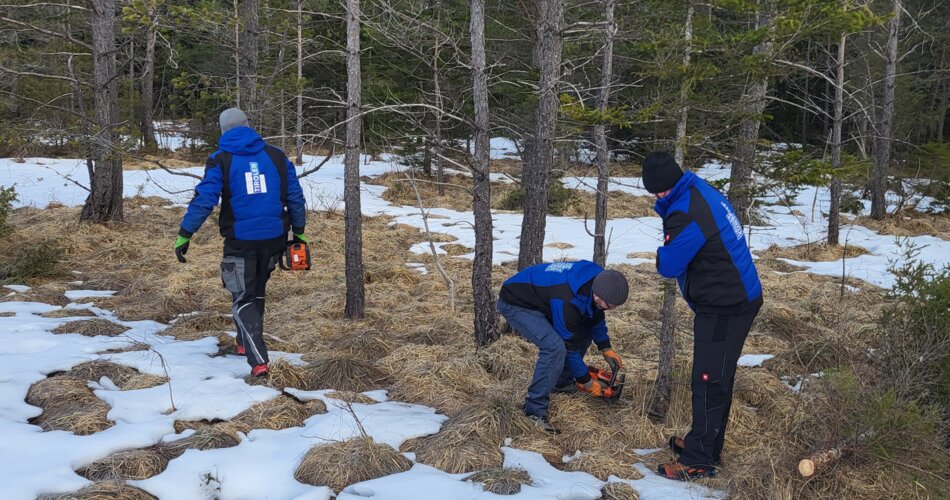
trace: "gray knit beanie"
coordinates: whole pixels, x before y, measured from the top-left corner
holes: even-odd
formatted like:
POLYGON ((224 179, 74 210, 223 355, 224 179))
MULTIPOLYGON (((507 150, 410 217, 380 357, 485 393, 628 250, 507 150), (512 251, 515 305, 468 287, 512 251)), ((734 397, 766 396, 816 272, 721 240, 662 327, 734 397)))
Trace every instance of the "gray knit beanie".
POLYGON ((592 286, 592 293, 596 294, 600 299, 613 306, 618 306, 627 301, 629 290, 628 283, 626 278, 621 272, 614 270, 604 270, 594 278, 592 286))
POLYGON ((222 134, 234 128, 241 127, 248 127, 249 125, 248 118, 246 114, 238 108, 230 108, 221 113, 219 121, 222 134))

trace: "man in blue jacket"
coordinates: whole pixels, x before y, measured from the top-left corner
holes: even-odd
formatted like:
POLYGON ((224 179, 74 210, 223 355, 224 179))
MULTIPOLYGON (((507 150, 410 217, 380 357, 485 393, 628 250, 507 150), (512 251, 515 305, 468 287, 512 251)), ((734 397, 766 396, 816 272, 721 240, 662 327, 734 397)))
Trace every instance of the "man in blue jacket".
POLYGON ((653 152, 643 162, 643 186, 658 198, 654 209, 663 219, 664 245, 657 250, 657 271, 664 277, 677 279, 683 297, 695 313, 693 361, 691 380, 692 402, 692 426, 685 438, 671 437, 668 444, 679 457, 678 462, 659 465, 659 472, 669 478, 683 480, 713 476, 719 463, 731 404, 736 366, 749 330, 763 302, 761 285, 740 223, 731 205, 721 193, 691 172, 684 173, 667 152, 653 152))
POLYGON ((628 296, 628 283, 623 274, 614 270, 605 270, 595 263, 583 260, 575 262, 558 262, 535 265, 524 269, 503 283, 497 309, 520 335, 538 347, 539 352, 533 378, 528 390, 524 408, 524 413, 548 432, 558 432, 549 422, 547 416, 551 391, 567 392, 573 388, 600 397, 606 385, 591 377, 583 356, 593 340, 612 369, 616 371, 622 367, 622 360, 611 347, 605 320, 605 311, 613 309, 625 302, 628 296))
POLYGON ((266 284, 286 246, 288 231, 292 229, 294 242, 307 242, 304 234, 306 219, 305 199, 293 165, 280 149, 267 145, 248 124, 247 116, 238 108, 230 108, 220 115, 221 136, 218 150, 207 159, 204 177, 196 187, 194 196, 183 219, 175 245, 175 251, 179 261, 185 263, 190 241, 221 199, 219 219, 220 233, 224 238, 224 254, 221 266, 222 282, 233 298, 232 312, 237 331, 237 350, 247 358, 253 376, 265 376, 268 372, 268 353, 263 337, 264 304, 266 284))

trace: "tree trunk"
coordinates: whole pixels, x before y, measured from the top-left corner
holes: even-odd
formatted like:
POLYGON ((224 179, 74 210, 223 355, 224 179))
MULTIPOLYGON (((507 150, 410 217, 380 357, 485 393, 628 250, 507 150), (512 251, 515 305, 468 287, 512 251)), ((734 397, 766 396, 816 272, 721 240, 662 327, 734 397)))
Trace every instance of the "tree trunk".
POLYGON ((347 119, 344 162, 345 166, 344 180, 345 224, 345 263, 346 299, 344 315, 350 319, 361 319, 364 314, 365 301, 363 264, 362 259, 362 223, 360 193, 359 160, 362 121, 360 117, 361 99, 360 26, 360 0, 347 0, 346 24, 347 28, 347 119))
POLYGON ((90 176, 90 191, 80 216, 81 220, 101 223, 123 219, 123 177, 121 156, 114 150, 115 132, 113 128, 117 121, 116 44, 115 22, 116 18, 115 0, 89 0, 93 59, 93 84, 94 90, 96 133, 91 139, 93 143, 92 152, 94 168, 90 176))
POLYGON ((832 245, 838 245, 840 224, 839 220, 840 212, 840 201, 842 185, 841 180, 837 175, 841 165, 842 143, 843 105, 844 67, 846 36, 843 32, 840 37, 836 67, 835 95, 834 108, 834 117, 831 141, 832 141, 832 169, 833 175, 831 183, 831 197, 828 222, 828 233, 827 244, 832 245))
POLYGON ((562 40, 561 36, 564 8, 563 0, 536 0, 539 15, 537 20, 539 36, 540 79, 538 89, 539 96, 532 153, 525 164, 522 181, 524 191, 523 216, 518 267, 521 269, 542 262, 547 208, 547 196, 549 176, 552 167, 557 116, 559 104, 557 91, 560 72, 562 40))
MULTIPOLYGON (((606 236, 609 170, 609 151, 607 147, 605 124, 600 123, 594 126, 594 138, 596 150, 596 161, 598 173, 595 213, 595 221, 593 261, 602 267, 606 267, 607 247, 606 236)), ((614 15, 616 0, 605 0, 605 42, 601 73, 601 86, 598 101, 598 110, 603 113, 608 109, 612 79, 613 47, 616 30, 614 15)))
POLYGON ((651 405, 650 415, 654 418, 661 421, 665 419, 669 409, 671 398, 673 365, 675 353, 675 328, 676 324, 675 307, 677 293, 675 280, 666 278, 663 282, 662 324, 658 336, 660 346, 657 376, 654 384, 655 390, 654 398, 651 405))
POLYGON ((475 342, 478 347, 488 345, 498 337, 495 297, 492 285, 493 226, 490 205, 491 195, 490 174, 490 141, 487 75, 485 71, 486 61, 484 28, 485 0, 471 0, 471 10, 470 29, 472 49, 472 77, 473 83, 474 127, 473 206, 476 240, 472 274, 472 280, 475 318, 474 323, 475 342))
POLYGON ((143 108, 140 130, 143 138, 143 143, 146 149, 153 149, 157 148, 154 125, 154 98, 153 93, 154 81, 155 52, 157 40, 157 13, 153 10, 149 13, 150 23, 145 33, 146 45, 144 64, 142 77, 141 96, 143 108))
MULTIPOLYGON (((728 197, 742 223, 747 225, 753 197, 752 175, 761 118, 765 107, 768 88, 768 78, 761 77, 748 85, 739 103, 739 111, 743 115, 739 127, 739 132, 733 160, 728 197)), ((762 0, 756 18, 756 29, 767 28, 770 33, 752 50, 755 55, 768 56, 772 51, 771 28, 773 17, 772 0, 762 0)))
POLYGON ((893 0, 893 16, 889 23, 889 31, 885 64, 883 107, 877 126, 874 147, 874 164, 871 182, 871 217, 878 220, 882 219, 886 216, 885 195, 886 187, 885 183, 892 145, 896 78, 896 68, 898 60, 898 40, 900 28, 901 0, 893 0))
MULTIPOLYGON (((661 313, 661 326, 658 336, 660 345, 657 377, 654 384, 655 392, 650 413, 659 420, 665 420, 671 398, 673 362, 675 354, 675 335, 676 319, 675 310, 677 290, 675 279, 665 279, 663 286, 663 299, 661 313)), ((680 112, 677 124, 674 160, 685 169, 685 157, 688 146, 686 137, 688 113, 689 81, 683 81, 680 90, 680 112)), ((684 34, 685 48, 683 56, 683 68, 688 68, 691 60, 692 22, 694 7, 691 1, 688 6, 684 34)))
POLYGON ((259 30, 259 7, 258 0, 243 0, 242 16, 243 20, 243 32, 241 38, 240 52, 241 70, 241 78, 240 82, 243 110, 251 120, 252 124, 260 130, 263 124, 259 106, 257 91, 259 30))
POLYGON ((297 84, 296 107, 296 119, 295 134, 296 138, 295 151, 296 152, 295 165, 303 165, 303 83, 303 27, 302 16, 303 0, 297 0, 296 5, 297 15, 296 19, 297 39, 297 84))
POLYGON ((442 153, 442 112, 443 100, 441 92, 441 88, 439 70, 439 54, 440 42, 437 34, 435 40, 432 68, 433 74, 433 86, 435 102, 435 118, 433 157, 435 164, 437 179, 438 193, 440 197, 445 195, 444 185, 445 181, 443 162, 441 157, 442 153))

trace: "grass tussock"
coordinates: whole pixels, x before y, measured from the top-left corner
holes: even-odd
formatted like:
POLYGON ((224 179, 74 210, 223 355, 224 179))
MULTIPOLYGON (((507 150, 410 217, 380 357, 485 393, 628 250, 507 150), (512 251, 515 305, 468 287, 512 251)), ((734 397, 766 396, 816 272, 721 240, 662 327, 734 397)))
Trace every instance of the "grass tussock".
POLYGON ((73 376, 61 375, 47 378, 32 385, 27 394, 25 402, 43 409, 43 414, 30 419, 30 423, 41 427, 46 431, 61 430, 81 435, 88 435, 105 430, 114 424, 107 417, 110 406, 97 397, 88 386, 87 380, 73 376))
POLYGON ((612 456, 596 453, 584 453, 563 465, 562 470, 584 472, 592 475, 605 482, 611 475, 626 479, 635 480, 643 478, 643 474, 636 469, 629 460, 620 459, 612 456))
POLYGON ((461 473, 502 467, 503 455, 499 448, 507 437, 515 438, 538 432, 535 425, 525 417, 518 404, 506 399, 491 398, 469 405, 445 423, 439 433, 418 440, 414 447, 418 461, 451 473, 461 473))
POLYGON ((150 448, 120 451, 77 470, 76 473, 93 481, 110 481, 143 480, 154 476, 164 471, 168 464, 168 460, 155 446, 150 448))
POLYGON ((187 437, 167 442, 163 441, 158 445, 162 455, 171 460, 180 456, 189 448, 201 450, 235 447, 240 443, 241 439, 238 433, 243 432, 242 428, 232 423, 222 422, 196 428, 194 433, 187 437))
POLYGON ((302 390, 314 390, 320 388, 315 385, 314 380, 309 374, 305 367, 299 366, 289 362, 284 359, 277 359, 269 364, 269 375, 267 378, 268 385, 276 389, 281 390, 285 388, 294 388, 302 390))
POLYGON ((326 398, 334 399, 349 403, 372 404, 378 403, 378 401, 364 394, 350 391, 333 391, 326 393, 326 398))
POLYGON ((168 382, 165 377, 140 373, 137 369, 103 360, 95 360, 76 365, 65 374, 92 381, 98 381, 103 377, 107 377, 118 387, 122 390, 130 390, 151 388, 168 382))
POLYGON ((126 484, 122 482, 110 481, 100 481, 85 487, 75 492, 59 495, 48 495, 40 496, 38 500, 157 500, 157 498, 143 490, 126 484))
POLYGON ((20 302, 39 302, 61 307, 65 306, 71 302, 63 293, 69 289, 67 285, 60 283, 44 283, 37 285, 33 285, 30 290, 23 292, 9 293, 0 295, 0 302, 9 302, 13 301, 20 302))
POLYGON ((62 334, 70 333, 93 337, 94 336, 109 336, 114 337, 122 334, 129 330, 129 328, 101 318, 93 318, 91 319, 70 321, 61 325, 52 331, 53 333, 62 334))
POLYGON ((395 399, 412 401, 434 407, 450 415, 455 414, 469 401, 475 397, 486 393, 492 382, 491 378, 472 354, 438 346, 407 345, 396 349, 388 356, 379 361, 379 365, 393 381, 391 385, 391 396, 395 399))
MULTIPOLYGON (((183 340, 194 340, 209 336, 214 336, 222 334, 225 330, 234 330, 234 324, 232 319, 228 316, 222 313, 210 312, 199 312, 179 317, 165 330, 161 333, 165 335, 170 335, 183 340)), ((234 339, 229 337, 229 344, 234 344, 234 339)))
POLYGON ((295 478, 302 483, 319 486, 328 486, 338 492, 349 485, 405 471, 413 465, 408 459, 388 445, 377 443, 368 437, 360 437, 346 441, 314 446, 307 452, 295 473, 295 478))
POLYGON ((87 309, 63 308, 58 309, 40 314, 41 317, 48 318, 55 318, 57 319, 62 318, 85 317, 95 317, 95 313, 87 309))
POLYGON ((950 214, 925 214, 909 209, 898 213, 890 215, 881 220, 877 220, 867 216, 856 217, 854 224, 863 226, 885 235, 908 236, 930 235, 946 240, 950 239, 950 214))
POLYGON ((232 423, 243 428, 248 432, 252 429, 259 429, 280 430, 288 428, 302 426, 304 421, 312 415, 320 413, 326 413, 326 406, 322 401, 316 400, 306 403, 302 403, 285 395, 281 395, 273 399, 255 404, 232 419, 232 423))
POLYGON ((519 468, 494 468, 482 470, 465 479, 474 483, 480 484, 484 490, 499 495, 512 495, 520 493, 522 486, 532 484, 531 476, 523 469, 519 468))
POLYGON ((633 487, 626 483, 616 482, 605 484, 601 491, 602 500, 639 500, 639 494, 633 487))
POLYGON ((376 389, 385 384, 385 374, 378 369, 372 364, 366 361, 347 354, 323 356, 309 363, 304 369, 306 376, 313 388, 333 388, 339 390, 359 392, 376 389))
POLYGON ((504 335, 490 345, 477 351, 477 359, 480 365, 491 375, 499 381, 518 380, 516 381, 530 380, 537 354, 537 349, 518 335, 504 335))
POLYGON ((58 240, 30 240, 18 233, 0 239, 0 284, 27 283, 32 283, 37 280, 53 278, 62 274, 62 255, 64 251, 58 240))
POLYGON ((816 262, 827 262, 839 260, 843 258, 852 258, 870 253, 865 248, 855 245, 828 245, 824 243, 811 243, 790 247, 780 247, 774 244, 764 251, 759 253, 761 258, 788 259, 797 261, 816 262))

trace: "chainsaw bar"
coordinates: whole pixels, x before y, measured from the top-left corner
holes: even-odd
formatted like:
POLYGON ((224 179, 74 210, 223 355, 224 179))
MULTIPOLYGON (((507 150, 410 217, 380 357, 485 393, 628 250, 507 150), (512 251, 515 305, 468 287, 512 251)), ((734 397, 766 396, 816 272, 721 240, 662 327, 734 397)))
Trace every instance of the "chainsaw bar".
POLYGON ((620 397, 625 384, 625 380, 626 374, 619 374, 621 375, 612 377, 614 383, 607 389, 611 391, 610 396, 603 398, 610 402, 616 402, 620 397))

